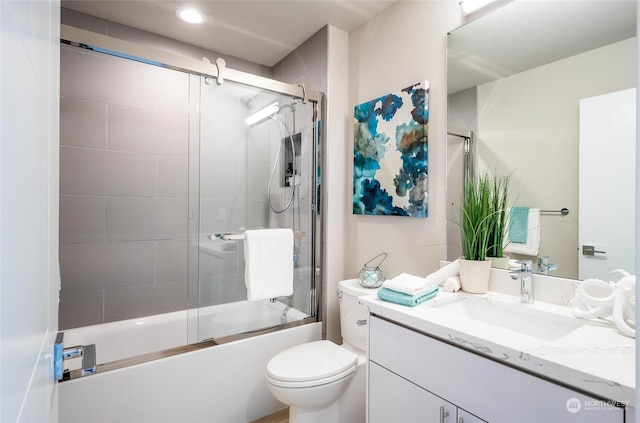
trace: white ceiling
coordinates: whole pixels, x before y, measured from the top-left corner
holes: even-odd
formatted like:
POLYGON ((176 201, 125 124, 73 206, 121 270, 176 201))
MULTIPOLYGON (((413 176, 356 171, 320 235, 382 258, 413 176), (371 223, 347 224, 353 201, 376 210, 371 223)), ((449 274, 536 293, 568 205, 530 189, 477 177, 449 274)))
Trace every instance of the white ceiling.
POLYGON ((475 21, 469 23, 451 32, 448 42, 448 93, 454 92, 511 75, 635 36, 636 32, 636 14, 637 2, 632 0, 562 1, 518 0, 506 5, 475 21))
POLYGON ((178 0, 62 0, 62 7, 161 35, 207 49, 271 67, 296 48, 325 25, 330 24, 349 32, 359 27, 397 0, 382 1, 360 0, 353 1, 331 0, 291 0, 285 1, 263 0, 237 0, 233 1, 203 0, 184 1, 178 0), (176 10, 185 6, 194 6, 206 14, 207 20, 203 25, 193 25, 182 22, 175 15, 176 10))

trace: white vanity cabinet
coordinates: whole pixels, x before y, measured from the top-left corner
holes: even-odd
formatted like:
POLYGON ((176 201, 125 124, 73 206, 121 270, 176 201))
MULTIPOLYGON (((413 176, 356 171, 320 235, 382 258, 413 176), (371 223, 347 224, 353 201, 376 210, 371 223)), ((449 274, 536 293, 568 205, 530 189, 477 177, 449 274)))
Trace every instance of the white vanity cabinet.
POLYGON ((369 397, 369 422, 379 422, 410 423, 419 422, 462 423, 480 423, 485 422, 453 404, 437 396, 371 361, 370 366, 370 380, 375 380, 376 384, 370 384, 369 397))
MULTIPOLYGON (((494 423, 510 422, 527 423, 554 422, 575 423, 624 423, 624 408, 609 406, 607 402, 577 392, 565 387, 506 365, 375 316, 371 315, 370 322, 368 423, 411 422, 475 423, 484 421, 494 423)), ((482 353, 485 346, 476 344, 464 346, 482 353)))

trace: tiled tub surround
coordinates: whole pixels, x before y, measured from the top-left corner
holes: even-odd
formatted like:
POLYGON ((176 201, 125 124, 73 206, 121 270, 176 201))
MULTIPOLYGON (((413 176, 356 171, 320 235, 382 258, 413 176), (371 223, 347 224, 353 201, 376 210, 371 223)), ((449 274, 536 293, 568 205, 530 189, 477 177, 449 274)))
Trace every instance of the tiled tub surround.
MULTIPOLYGON (((606 399, 624 402, 635 408, 635 340, 620 334, 613 324, 580 320, 584 325, 568 334, 554 341, 547 341, 515 331, 504 329, 478 321, 444 312, 433 306, 463 295, 479 298, 492 298, 519 304, 519 297, 489 290, 487 294, 467 294, 460 291, 456 293, 440 292, 435 298, 419 306, 411 308, 382 301, 373 295, 361 298, 361 302, 370 308, 370 312, 384 318, 477 353, 497 361, 606 399)), ((571 308, 543 302, 537 299, 535 304, 521 306, 573 318, 571 308)), ((492 283, 494 288, 507 282, 508 272, 492 269, 492 283)), ((543 283, 554 282, 562 287, 571 286, 575 281, 558 278, 540 277, 543 283)), ((517 287, 517 281, 510 282, 517 287)))
POLYGON ((188 235, 189 75, 67 46, 61 47, 60 252, 62 282, 60 324, 63 329, 185 309, 187 305, 187 263, 188 235))

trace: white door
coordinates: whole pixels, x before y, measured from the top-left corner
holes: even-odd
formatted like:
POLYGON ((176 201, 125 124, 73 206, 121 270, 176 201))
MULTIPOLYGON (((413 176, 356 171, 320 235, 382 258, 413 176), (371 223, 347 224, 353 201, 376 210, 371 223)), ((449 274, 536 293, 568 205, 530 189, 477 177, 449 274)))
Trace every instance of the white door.
POLYGON ((58 325, 58 192, 59 48, 60 5, 58 0, 27 1, 0 0, 0 188, 0 422, 57 422, 57 386, 53 378, 51 353, 58 325))
POLYGON ((615 269, 623 269, 635 274, 635 150, 636 128, 636 88, 580 100, 579 205, 579 279, 596 278, 608 281, 608 273, 615 269))

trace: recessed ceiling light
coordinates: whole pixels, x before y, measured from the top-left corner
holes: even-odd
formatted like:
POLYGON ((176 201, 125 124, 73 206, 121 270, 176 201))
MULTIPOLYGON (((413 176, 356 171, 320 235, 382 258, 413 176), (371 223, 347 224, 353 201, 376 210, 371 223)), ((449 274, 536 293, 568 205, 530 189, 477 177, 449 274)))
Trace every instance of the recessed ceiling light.
POLYGON ((203 23, 206 19, 205 15, 201 12, 195 9, 191 8, 181 8, 176 11, 176 15, 182 20, 186 22, 194 24, 198 24, 203 23))

